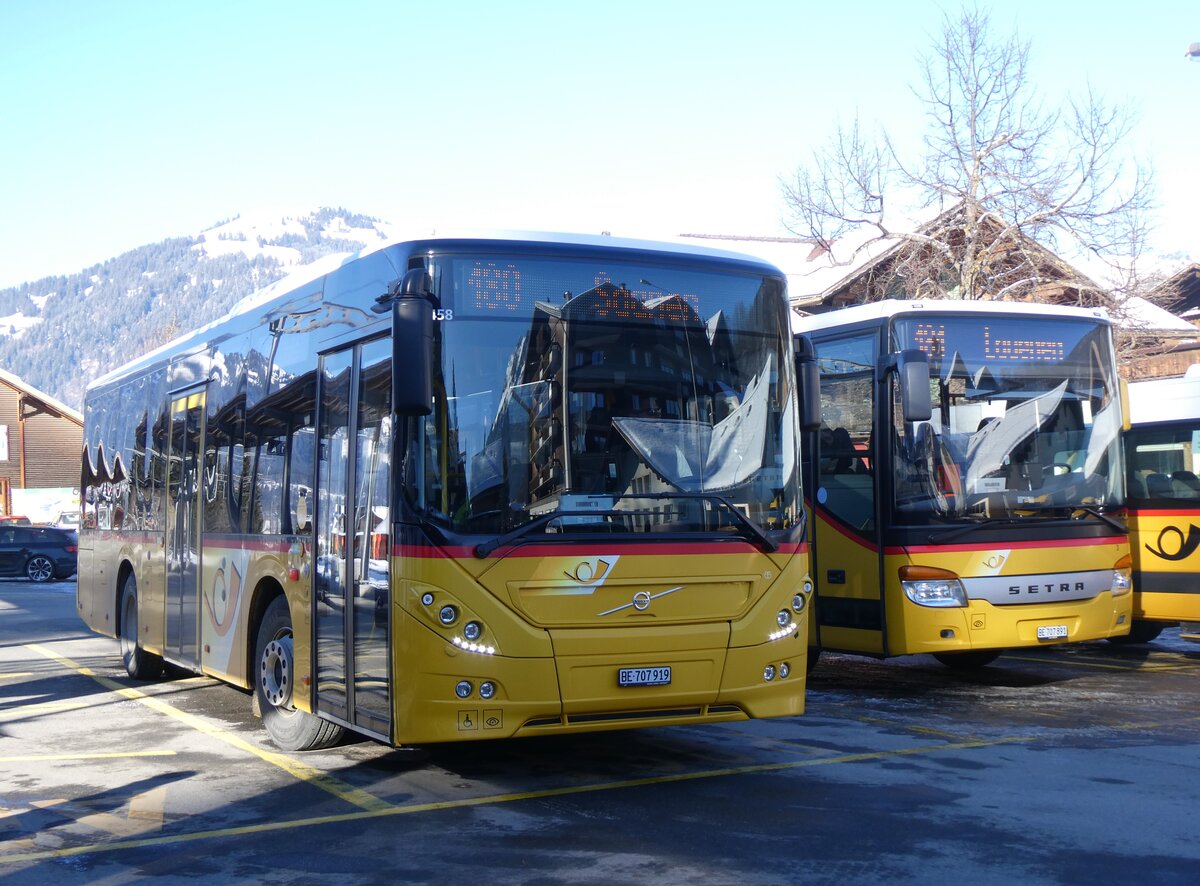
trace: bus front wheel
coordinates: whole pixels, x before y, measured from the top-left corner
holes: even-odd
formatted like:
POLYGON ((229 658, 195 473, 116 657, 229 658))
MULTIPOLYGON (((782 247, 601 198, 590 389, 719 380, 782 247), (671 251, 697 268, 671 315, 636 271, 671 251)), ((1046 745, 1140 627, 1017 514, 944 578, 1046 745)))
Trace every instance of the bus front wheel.
POLYGON ((934 653, 934 658, 947 667, 957 670, 975 670, 989 665, 1000 656, 1001 651, 991 651, 981 652, 934 653))
POLYGON ((342 738, 344 731, 341 726, 295 708, 293 704, 294 678, 293 635, 288 604, 284 596, 278 596, 271 603, 264 614, 257 633, 255 690, 265 729, 276 746, 285 751, 313 750, 332 746, 342 738))
POLYGON ((157 678, 163 671, 163 658, 144 649, 140 644, 137 583, 132 571, 127 577, 122 588, 119 607, 120 618, 119 627, 119 639, 121 655, 126 671, 131 678, 138 680, 151 680, 157 678))

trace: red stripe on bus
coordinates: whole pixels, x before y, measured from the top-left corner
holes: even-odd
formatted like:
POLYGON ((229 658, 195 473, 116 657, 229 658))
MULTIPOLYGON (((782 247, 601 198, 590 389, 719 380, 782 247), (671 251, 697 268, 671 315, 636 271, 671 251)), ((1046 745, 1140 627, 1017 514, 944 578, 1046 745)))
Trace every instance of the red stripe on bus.
POLYGON ((1192 507, 1186 507, 1175 509, 1151 509, 1129 508, 1126 514, 1130 517, 1153 517, 1170 518, 1183 516, 1192 517, 1200 517, 1200 509, 1192 507))
MULTIPOLYGON (((626 553, 630 555, 672 556, 725 555, 745 555, 746 549, 757 550, 748 543, 738 545, 736 550, 730 550, 730 543, 646 543, 616 542, 609 545, 591 541, 586 543, 562 545, 552 544, 526 544, 514 547, 498 548, 489 557, 496 556, 496 552, 503 552, 504 557, 530 557, 593 556, 599 553, 626 553)), ((419 558, 446 557, 454 559, 471 559, 475 557, 475 546, 400 545, 392 545, 392 556, 419 558)), ((808 553, 808 542, 781 545, 775 552, 786 555, 808 553)))
POLYGON ((865 538, 855 532, 825 509, 819 509, 821 518, 824 523, 844 537, 872 552, 878 553, 878 545, 873 541, 865 538))

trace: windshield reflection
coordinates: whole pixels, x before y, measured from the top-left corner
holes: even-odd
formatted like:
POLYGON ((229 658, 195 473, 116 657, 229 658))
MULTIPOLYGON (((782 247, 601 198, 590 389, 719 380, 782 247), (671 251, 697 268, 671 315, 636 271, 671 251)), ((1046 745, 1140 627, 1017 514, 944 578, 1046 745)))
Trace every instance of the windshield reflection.
MULTIPOLYGON (((930 358, 930 382, 934 409, 932 421, 908 425, 896 418, 894 506, 902 522, 966 515, 986 519, 1032 515, 1065 516, 1078 509, 1121 505, 1120 404, 1109 334, 1105 324, 1072 319, 947 317, 932 323, 929 319, 896 321, 894 332, 898 348, 920 347, 930 358)), ((894 393, 893 416, 899 416, 898 394, 894 393)))
POLYGON ((769 531, 789 528, 799 522, 799 487, 786 302, 777 280, 719 270, 538 259, 489 260, 454 257, 435 266, 443 304, 452 304, 453 321, 438 324, 434 414, 424 421, 416 497, 430 518, 458 532, 500 534, 555 512, 565 515, 546 524, 546 531, 743 532, 746 518, 769 531))

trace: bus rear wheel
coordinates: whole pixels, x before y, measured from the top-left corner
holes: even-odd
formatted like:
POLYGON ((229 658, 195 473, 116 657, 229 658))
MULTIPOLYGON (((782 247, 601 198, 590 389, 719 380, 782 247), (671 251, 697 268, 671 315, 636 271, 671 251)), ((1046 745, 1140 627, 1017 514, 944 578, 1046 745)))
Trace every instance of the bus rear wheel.
POLYGON ((1001 651, 973 652, 938 653, 933 656, 942 664, 952 669, 959 670, 975 670, 989 665, 1000 656, 1001 651))
POLYGON ((119 608, 120 617, 119 628, 119 639, 121 655, 126 671, 131 678, 138 680, 151 680, 157 678, 163 671, 164 662, 161 657, 144 649, 140 644, 137 583, 132 571, 127 577, 122 587, 119 608))
POLYGON ((295 708, 293 704, 294 677, 293 635, 288 604, 284 596, 278 596, 270 603, 261 621, 257 636, 255 690, 265 729, 275 745, 284 751, 302 751, 331 747, 342 738, 345 730, 341 726, 295 708))

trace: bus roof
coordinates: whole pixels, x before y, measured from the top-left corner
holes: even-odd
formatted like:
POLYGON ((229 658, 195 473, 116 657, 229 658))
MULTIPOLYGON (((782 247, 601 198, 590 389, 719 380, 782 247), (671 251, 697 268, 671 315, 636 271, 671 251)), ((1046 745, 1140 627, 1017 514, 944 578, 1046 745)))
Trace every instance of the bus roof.
POLYGON ((909 300, 888 299, 880 301, 837 309, 823 314, 808 316, 794 316, 792 323, 794 333, 805 333, 874 320, 889 320, 897 316, 926 313, 1015 315, 1089 319, 1095 321, 1109 322, 1107 311, 1102 308, 1086 308, 1035 303, 979 300, 968 301, 950 300, 909 300))
POLYGON ((130 374, 131 370, 156 364, 176 354, 200 350, 214 331, 233 319, 258 311, 266 312, 286 302, 295 293, 358 259, 381 251, 394 249, 406 253, 423 250, 458 249, 500 250, 517 245, 536 248, 540 245, 555 250, 615 251, 667 254, 735 264, 786 280, 782 271, 760 257, 699 245, 683 239, 658 241, 585 234, 483 230, 464 230, 430 236, 384 240, 356 253, 337 253, 326 256, 241 299, 225 314, 91 381, 87 386, 87 391, 102 387, 130 374))
POLYGON ((1130 382, 1128 386, 1131 425, 1139 425, 1200 418, 1200 364, 1193 364, 1182 377, 1166 378, 1137 382, 1130 382))

